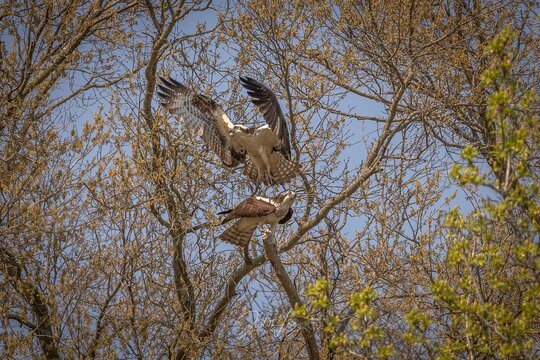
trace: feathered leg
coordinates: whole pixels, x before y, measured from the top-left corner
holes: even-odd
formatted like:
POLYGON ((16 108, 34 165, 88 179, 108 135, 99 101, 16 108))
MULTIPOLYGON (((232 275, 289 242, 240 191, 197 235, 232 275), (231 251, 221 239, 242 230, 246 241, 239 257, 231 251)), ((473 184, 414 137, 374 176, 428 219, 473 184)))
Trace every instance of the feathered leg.
POLYGON ((252 260, 249 254, 249 243, 247 243, 243 248, 243 252, 244 260, 247 264, 251 264, 252 262, 252 260))
POLYGON ((250 186, 253 192, 252 192, 251 196, 255 196, 259 190, 262 182, 263 182, 263 176, 261 176, 261 172, 258 168, 252 161, 248 159, 246 162, 243 173, 247 176, 250 181, 250 186), (254 188, 252 187, 251 186, 254 185, 254 188))

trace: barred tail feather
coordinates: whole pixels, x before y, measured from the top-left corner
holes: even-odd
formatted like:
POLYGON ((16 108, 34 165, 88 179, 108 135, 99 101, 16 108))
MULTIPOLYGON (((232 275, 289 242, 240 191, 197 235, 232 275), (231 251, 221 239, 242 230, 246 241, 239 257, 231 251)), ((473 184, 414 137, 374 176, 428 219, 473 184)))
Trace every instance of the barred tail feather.
POLYGON ((258 172, 257 168, 249 158, 247 158, 245 164, 245 166, 243 172, 248 178, 251 181, 256 183, 258 178, 258 172))
MULTIPOLYGON (((269 179, 263 177, 262 182, 266 185, 280 185, 288 183, 302 172, 302 166, 298 163, 287 159, 280 153, 274 152, 272 155, 272 175, 269 179)), ((257 182, 258 178, 258 170, 251 160, 247 158, 243 173, 253 182, 257 182)))
POLYGON ((302 166, 294 161, 288 160, 281 154, 274 153, 276 167, 272 172, 272 182, 270 185, 284 184, 289 182, 297 176, 301 174, 302 170, 302 166))
POLYGON ((234 224, 223 232, 219 237, 221 240, 240 246, 246 246, 249 242, 251 238, 256 227, 256 223, 254 226, 246 226, 243 224, 243 220, 239 220, 234 224))

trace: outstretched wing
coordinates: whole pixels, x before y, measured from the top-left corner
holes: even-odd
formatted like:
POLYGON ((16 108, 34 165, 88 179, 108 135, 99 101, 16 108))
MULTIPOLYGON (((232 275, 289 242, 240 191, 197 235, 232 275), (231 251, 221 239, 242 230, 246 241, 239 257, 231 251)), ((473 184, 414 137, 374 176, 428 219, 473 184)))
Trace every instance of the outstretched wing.
POLYGON ((252 101, 262 115, 269 126, 277 135, 279 139, 278 150, 284 155, 286 159, 291 159, 291 154, 289 132, 286 121, 275 94, 267 87, 250 77, 240 77, 242 84, 248 91, 248 95, 252 97, 252 101))
POLYGON ((215 152, 223 163, 227 166, 234 167, 245 160, 245 153, 241 152, 233 147, 230 137, 229 132, 234 126, 220 106, 214 101, 206 96, 195 93, 185 86, 172 78, 166 79, 160 77, 161 83, 158 85, 159 89, 158 94, 162 100, 162 106, 167 109, 170 113, 184 123, 186 127, 197 132, 202 129, 202 138, 211 150, 215 152))

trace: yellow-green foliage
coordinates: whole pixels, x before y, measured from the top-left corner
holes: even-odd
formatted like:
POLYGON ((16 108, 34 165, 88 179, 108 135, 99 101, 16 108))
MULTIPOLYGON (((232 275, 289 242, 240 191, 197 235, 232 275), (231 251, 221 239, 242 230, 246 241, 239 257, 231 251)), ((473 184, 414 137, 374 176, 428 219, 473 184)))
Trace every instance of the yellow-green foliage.
MULTIPOLYGON (((464 166, 456 165, 449 174, 462 185, 475 187, 484 186, 499 193, 497 200, 487 201, 482 211, 465 214, 454 208, 448 215, 446 221, 451 243, 447 256, 447 265, 457 274, 455 282, 439 279, 432 286, 433 297, 450 310, 452 325, 460 329, 460 335, 455 341, 441 344, 439 350, 440 358, 451 358, 461 351, 505 358, 510 357, 525 357, 534 345, 533 335, 538 333, 538 319, 540 315, 540 287, 536 279, 539 271, 538 185, 528 167, 531 147, 537 146, 539 122, 538 116, 531 112, 530 105, 536 96, 531 91, 520 95, 520 85, 512 76, 512 44, 515 35, 507 28, 488 45, 487 52, 494 63, 483 73, 482 84, 490 91, 486 120, 490 125, 493 141, 488 156, 492 161, 490 168, 494 173, 480 171, 480 165, 474 162, 479 150, 468 145, 462 152, 462 158, 468 163, 464 166)), ((427 315, 414 313, 410 316, 411 328, 425 326, 427 315)), ((422 343, 422 337, 414 337, 411 329, 409 339, 422 343)))
MULTIPOLYGON (((540 308, 540 285, 537 280, 540 273, 539 227, 540 207, 538 200, 539 184, 529 166, 531 153, 539 147, 540 125, 539 117, 531 109, 531 104, 538 100, 532 92, 522 92, 518 81, 512 77, 512 47, 515 34, 507 27, 487 46, 487 54, 493 63, 483 74, 482 83, 489 94, 485 121, 490 125, 492 142, 489 149, 478 149, 471 145, 462 149, 463 164, 455 164, 449 175, 465 188, 481 191, 490 190, 490 199, 476 210, 466 213, 456 207, 448 213, 444 225, 447 234, 446 273, 436 275, 428 295, 436 303, 431 311, 412 309, 404 319, 406 330, 400 336, 407 345, 420 348, 429 358, 448 359, 462 358, 464 354, 475 357, 514 358, 529 358, 538 347, 540 308), (434 336, 438 309, 443 312, 450 336, 434 336), (481 163, 479 153, 489 164, 481 163)), ((395 354, 392 344, 386 345, 384 329, 377 325, 378 311, 375 301, 377 293, 369 286, 350 297, 347 303, 353 316, 344 332, 338 328, 343 319, 333 313, 327 317, 324 332, 330 336, 329 347, 339 352, 377 358, 389 357, 395 354)), ((312 317, 317 310, 334 311, 328 297, 330 285, 326 279, 320 279, 305 292, 310 298, 310 312, 304 307, 295 311, 296 316, 312 317)))
MULTIPOLYGON (((394 354, 394 350, 392 345, 378 342, 374 342, 384 337, 383 330, 375 323, 378 316, 372 303, 376 300, 376 292, 369 286, 362 290, 352 295, 347 302, 348 307, 353 313, 353 317, 349 321, 351 332, 339 331, 339 325, 345 320, 336 315, 329 315, 326 320, 326 325, 323 330, 329 336, 328 347, 337 353, 351 353, 356 354, 353 349, 359 348, 370 353, 378 358, 388 358, 394 354)), ((305 306, 296 307, 293 311, 294 315, 304 318, 313 317, 316 312, 331 308, 327 294, 329 290, 329 284, 327 280, 323 278, 316 281, 314 284, 307 287, 306 292, 310 299, 309 303, 311 311, 307 311, 305 306)))

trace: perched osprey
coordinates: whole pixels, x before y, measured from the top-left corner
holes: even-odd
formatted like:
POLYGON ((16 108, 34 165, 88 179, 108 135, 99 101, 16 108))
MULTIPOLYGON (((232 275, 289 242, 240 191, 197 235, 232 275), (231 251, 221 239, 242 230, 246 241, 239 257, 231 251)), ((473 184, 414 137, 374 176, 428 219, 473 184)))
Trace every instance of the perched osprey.
POLYGON ((219 237, 223 240, 239 246, 247 247, 254 231, 258 225, 267 224, 283 224, 290 220, 293 214, 293 210, 291 206, 295 199, 296 193, 292 191, 288 191, 283 195, 268 198, 258 197, 251 197, 243 201, 234 208, 218 213, 227 215, 220 224, 224 224, 235 219, 240 219, 222 233, 219 237))
POLYGON ((169 112, 186 125, 190 129, 199 132, 209 148, 216 153, 225 166, 232 168, 244 162, 244 172, 250 180, 258 184, 263 183, 269 185, 274 185, 287 183, 301 172, 301 165, 291 160, 291 153, 288 127, 277 99, 273 92, 255 80, 248 77, 244 78, 240 77, 243 86, 247 89, 252 101, 265 118, 267 125, 256 128, 248 128, 242 125, 233 124, 221 107, 213 100, 203 95, 195 93, 182 84, 171 78, 167 79, 161 78, 158 95, 163 99, 162 104, 169 112))

